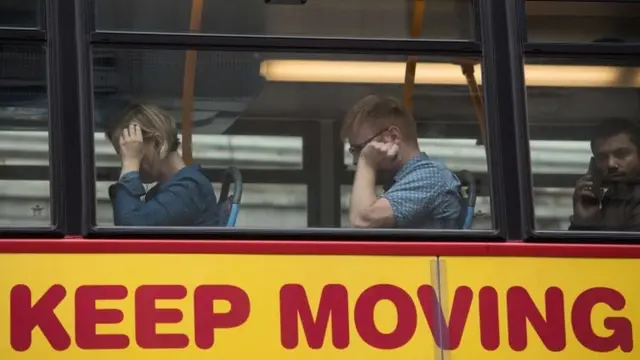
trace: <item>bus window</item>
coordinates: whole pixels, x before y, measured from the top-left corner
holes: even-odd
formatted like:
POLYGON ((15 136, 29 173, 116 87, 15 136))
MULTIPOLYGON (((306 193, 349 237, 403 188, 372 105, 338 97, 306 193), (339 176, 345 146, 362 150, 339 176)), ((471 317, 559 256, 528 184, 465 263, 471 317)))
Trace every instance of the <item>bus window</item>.
POLYGON ((526 17, 528 41, 533 42, 567 42, 580 43, 603 42, 640 42, 640 3, 627 1, 566 1, 544 0, 527 0, 526 5, 526 17))
POLYGON ((38 18, 38 9, 40 1, 38 0, 2 0, 0 3, 0 27, 21 27, 32 28, 37 27, 39 23, 38 18))
MULTIPOLYGON (((467 186, 459 188, 462 171, 469 171, 482 209, 488 206, 489 187, 484 146, 485 131, 482 98, 478 85, 481 78, 479 60, 438 57, 416 57, 415 85, 411 92, 404 85, 408 58, 403 56, 383 56, 197 51, 197 61, 191 67, 183 50, 97 50, 94 54, 95 118, 98 180, 116 182, 120 176, 118 144, 106 141, 103 134, 123 118, 122 114, 132 103, 143 102, 158 107, 175 120, 181 140, 180 154, 185 164, 200 164, 203 174, 216 184, 216 175, 232 164, 240 169, 245 187, 237 226, 282 226, 341 227, 340 186, 353 184, 354 174, 352 154, 339 135, 346 113, 362 98, 372 93, 392 99, 409 112, 418 146, 425 154, 415 157, 417 163, 429 161, 428 166, 437 169, 444 199, 435 197, 429 199, 443 215, 456 228, 461 228, 467 219, 468 207, 467 186), (193 68, 193 92, 188 91, 184 75, 193 68), (266 217, 274 220, 265 224, 266 217)), ((105 205, 99 212, 99 223, 111 221, 105 205)), ((98 190, 98 202, 107 202, 110 196, 106 190, 98 190)), ((140 165, 140 182, 144 183, 144 166, 140 165)), ((430 227, 427 223, 418 223, 415 227, 430 227)), ((472 213, 466 228, 472 228, 472 213)), ((474 228, 492 228, 486 224, 474 228)), ((377 182, 384 182, 381 174, 377 182)))
POLYGON ((585 230, 640 231, 635 215, 640 216, 640 190, 637 186, 640 167, 638 137, 635 130, 640 124, 640 64, 636 61, 604 61, 589 58, 589 64, 574 60, 529 58, 525 67, 525 77, 527 84, 531 159, 533 171, 536 227, 540 230, 585 230))
MULTIPOLYGON (((243 187, 241 209, 237 219, 237 226, 248 227, 263 227, 290 228, 305 227, 307 222, 306 205, 307 201, 305 184, 292 184, 282 183, 287 180, 302 182, 302 141, 300 137, 284 136, 219 135, 215 131, 215 123, 207 128, 200 129, 193 135, 192 146, 193 158, 195 162, 204 168, 203 172, 212 183, 216 194, 220 194, 223 170, 230 166, 239 167, 243 176, 243 187), (269 177, 276 175, 283 179, 280 183, 259 183, 273 180, 269 177), (287 177, 297 172, 299 176, 287 177)), ((103 133, 97 133, 95 139, 96 159, 98 182, 96 191, 97 201, 97 224, 106 226, 114 224, 114 215, 108 191, 109 186, 119 179, 120 171, 120 160, 103 133)), ((148 189, 152 188, 152 184, 144 186, 148 189)))
POLYGON ((475 31, 475 19, 471 0, 432 0, 428 1, 382 0, 202 0, 201 27, 192 28, 192 2, 180 0, 96 0, 96 22, 98 30, 127 30, 161 32, 178 32, 197 31, 205 33, 345 37, 408 38, 412 27, 412 15, 416 6, 422 9, 418 12, 425 14, 422 24, 421 37, 439 39, 473 39, 475 31))
POLYGON ((49 166, 49 146, 46 62, 44 49, 39 46, 28 46, 3 44, 0 48, 0 154, 2 160, 0 175, 0 226, 47 226, 51 224, 50 207, 49 166))

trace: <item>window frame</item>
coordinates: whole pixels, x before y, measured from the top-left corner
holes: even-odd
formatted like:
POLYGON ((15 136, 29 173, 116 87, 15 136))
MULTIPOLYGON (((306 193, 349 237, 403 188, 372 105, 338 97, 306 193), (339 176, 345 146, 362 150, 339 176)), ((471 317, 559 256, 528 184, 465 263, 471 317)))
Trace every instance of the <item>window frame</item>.
MULTIPOLYGON (((561 58, 565 59, 572 58, 580 60, 587 60, 595 58, 603 58, 615 60, 622 60, 640 57, 640 47, 638 43, 579 43, 527 42, 523 35, 522 48, 523 58, 561 58)), ((532 221, 530 229, 526 229, 527 235, 524 240, 529 242, 548 243, 595 243, 600 242, 625 244, 638 243, 638 232, 587 231, 551 230, 536 230, 532 221)), ((533 175, 531 165, 528 164, 521 169, 522 176, 550 179, 550 175, 533 175)), ((519 17, 526 20, 524 1, 539 1, 537 0, 519 0, 521 7, 519 17)), ((573 185, 577 179, 573 180, 566 176, 560 175, 563 184, 573 185)), ((528 114, 524 114, 525 133, 529 132, 528 114)), ((531 182, 527 188, 527 194, 534 194, 531 182)), ((522 21, 522 31, 526 34, 526 21, 522 21)), ((583 0, 591 2, 603 2, 603 0, 583 0)), ((526 100, 526 83, 524 89, 525 102, 526 100)), ((615 0, 614 2, 625 2, 628 0, 615 0)), ((529 203, 533 211, 533 200, 529 203)), ((530 137, 526 136, 527 143, 530 137)))
MULTIPOLYGON (((81 160, 76 159, 81 175, 82 205, 72 204, 76 212, 73 218, 82 225, 82 235, 91 238, 137 238, 242 239, 317 240, 330 238, 344 240, 388 240, 423 241, 446 240, 475 241, 502 241, 519 237, 527 220, 522 218, 523 204, 520 195, 515 198, 504 196, 503 190, 510 194, 522 194, 523 181, 511 182, 512 175, 503 171, 504 166, 519 166, 519 159, 501 155, 522 152, 522 144, 511 136, 515 130, 521 131, 513 116, 513 108, 504 104, 512 103, 514 77, 510 75, 518 70, 512 57, 513 49, 507 35, 492 40, 490 35, 505 34, 504 26, 515 27, 505 11, 510 5, 492 1, 473 1, 478 7, 483 41, 448 41, 413 39, 387 39, 296 37, 291 36, 146 33, 115 31, 95 31, 94 25, 92 1, 76 0, 76 19, 80 32, 78 36, 78 52, 80 116, 83 120, 77 125, 81 132, 81 160), (300 52, 376 54, 474 56, 483 58, 483 83, 492 85, 483 86, 486 106, 485 111, 487 122, 488 173, 491 179, 491 196, 494 230, 485 231, 465 230, 434 230, 384 229, 366 230, 333 228, 283 229, 211 228, 147 228, 94 226, 95 212, 95 176, 93 144, 93 97, 91 52, 93 47, 185 49, 231 51, 300 52), (505 211, 515 206, 516 211, 505 211), (508 68, 497 68, 504 64, 508 68)), ((334 184, 324 184, 325 188, 335 188, 339 197, 340 188, 334 184)), ((335 198, 320 206, 335 207, 335 198)), ((328 133, 336 130, 325 128, 324 132, 328 133)), ((311 143, 310 148, 319 146, 311 143)), ((336 164, 342 166, 342 160, 336 164)), ((56 0, 62 2, 71 0, 56 0)))

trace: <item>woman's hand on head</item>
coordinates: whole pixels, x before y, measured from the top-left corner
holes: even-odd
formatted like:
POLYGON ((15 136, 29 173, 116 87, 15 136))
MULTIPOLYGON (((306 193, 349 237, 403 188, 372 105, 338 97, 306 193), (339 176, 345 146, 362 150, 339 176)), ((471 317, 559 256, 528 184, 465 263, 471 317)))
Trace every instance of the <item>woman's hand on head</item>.
POLYGON ((138 168, 143 156, 143 140, 142 131, 137 124, 132 124, 123 130, 119 140, 120 150, 120 154, 123 164, 134 165, 138 168))

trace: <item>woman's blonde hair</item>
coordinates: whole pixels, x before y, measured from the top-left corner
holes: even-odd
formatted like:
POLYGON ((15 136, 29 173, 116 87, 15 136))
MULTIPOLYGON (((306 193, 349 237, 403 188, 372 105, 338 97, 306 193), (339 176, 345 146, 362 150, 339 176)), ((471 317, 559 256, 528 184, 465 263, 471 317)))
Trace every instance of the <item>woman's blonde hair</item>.
POLYGON ((140 103, 128 107, 110 129, 107 130, 106 135, 107 139, 117 148, 119 143, 119 138, 123 130, 134 123, 138 124, 142 132, 143 138, 148 139, 155 139, 159 138, 161 142, 161 155, 164 156, 169 153, 177 151, 180 146, 180 141, 178 137, 178 132, 175 121, 171 115, 156 105, 140 103))

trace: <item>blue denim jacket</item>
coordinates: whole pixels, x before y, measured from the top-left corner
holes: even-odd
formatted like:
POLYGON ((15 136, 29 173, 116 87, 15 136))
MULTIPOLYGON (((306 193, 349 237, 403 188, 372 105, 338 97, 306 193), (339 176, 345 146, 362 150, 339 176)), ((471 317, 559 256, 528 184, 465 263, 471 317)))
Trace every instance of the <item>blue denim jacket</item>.
POLYGON ((219 213, 215 194, 211 183, 201 172, 199 166, 187 166, 175 173, 168 181, 155 185, 147 194, 141 181, 139 172, 130 172, 123 175, 119 182, 110 186, 109 193, 114 212, 114 224, 118 226, 219 226, 219 213))

